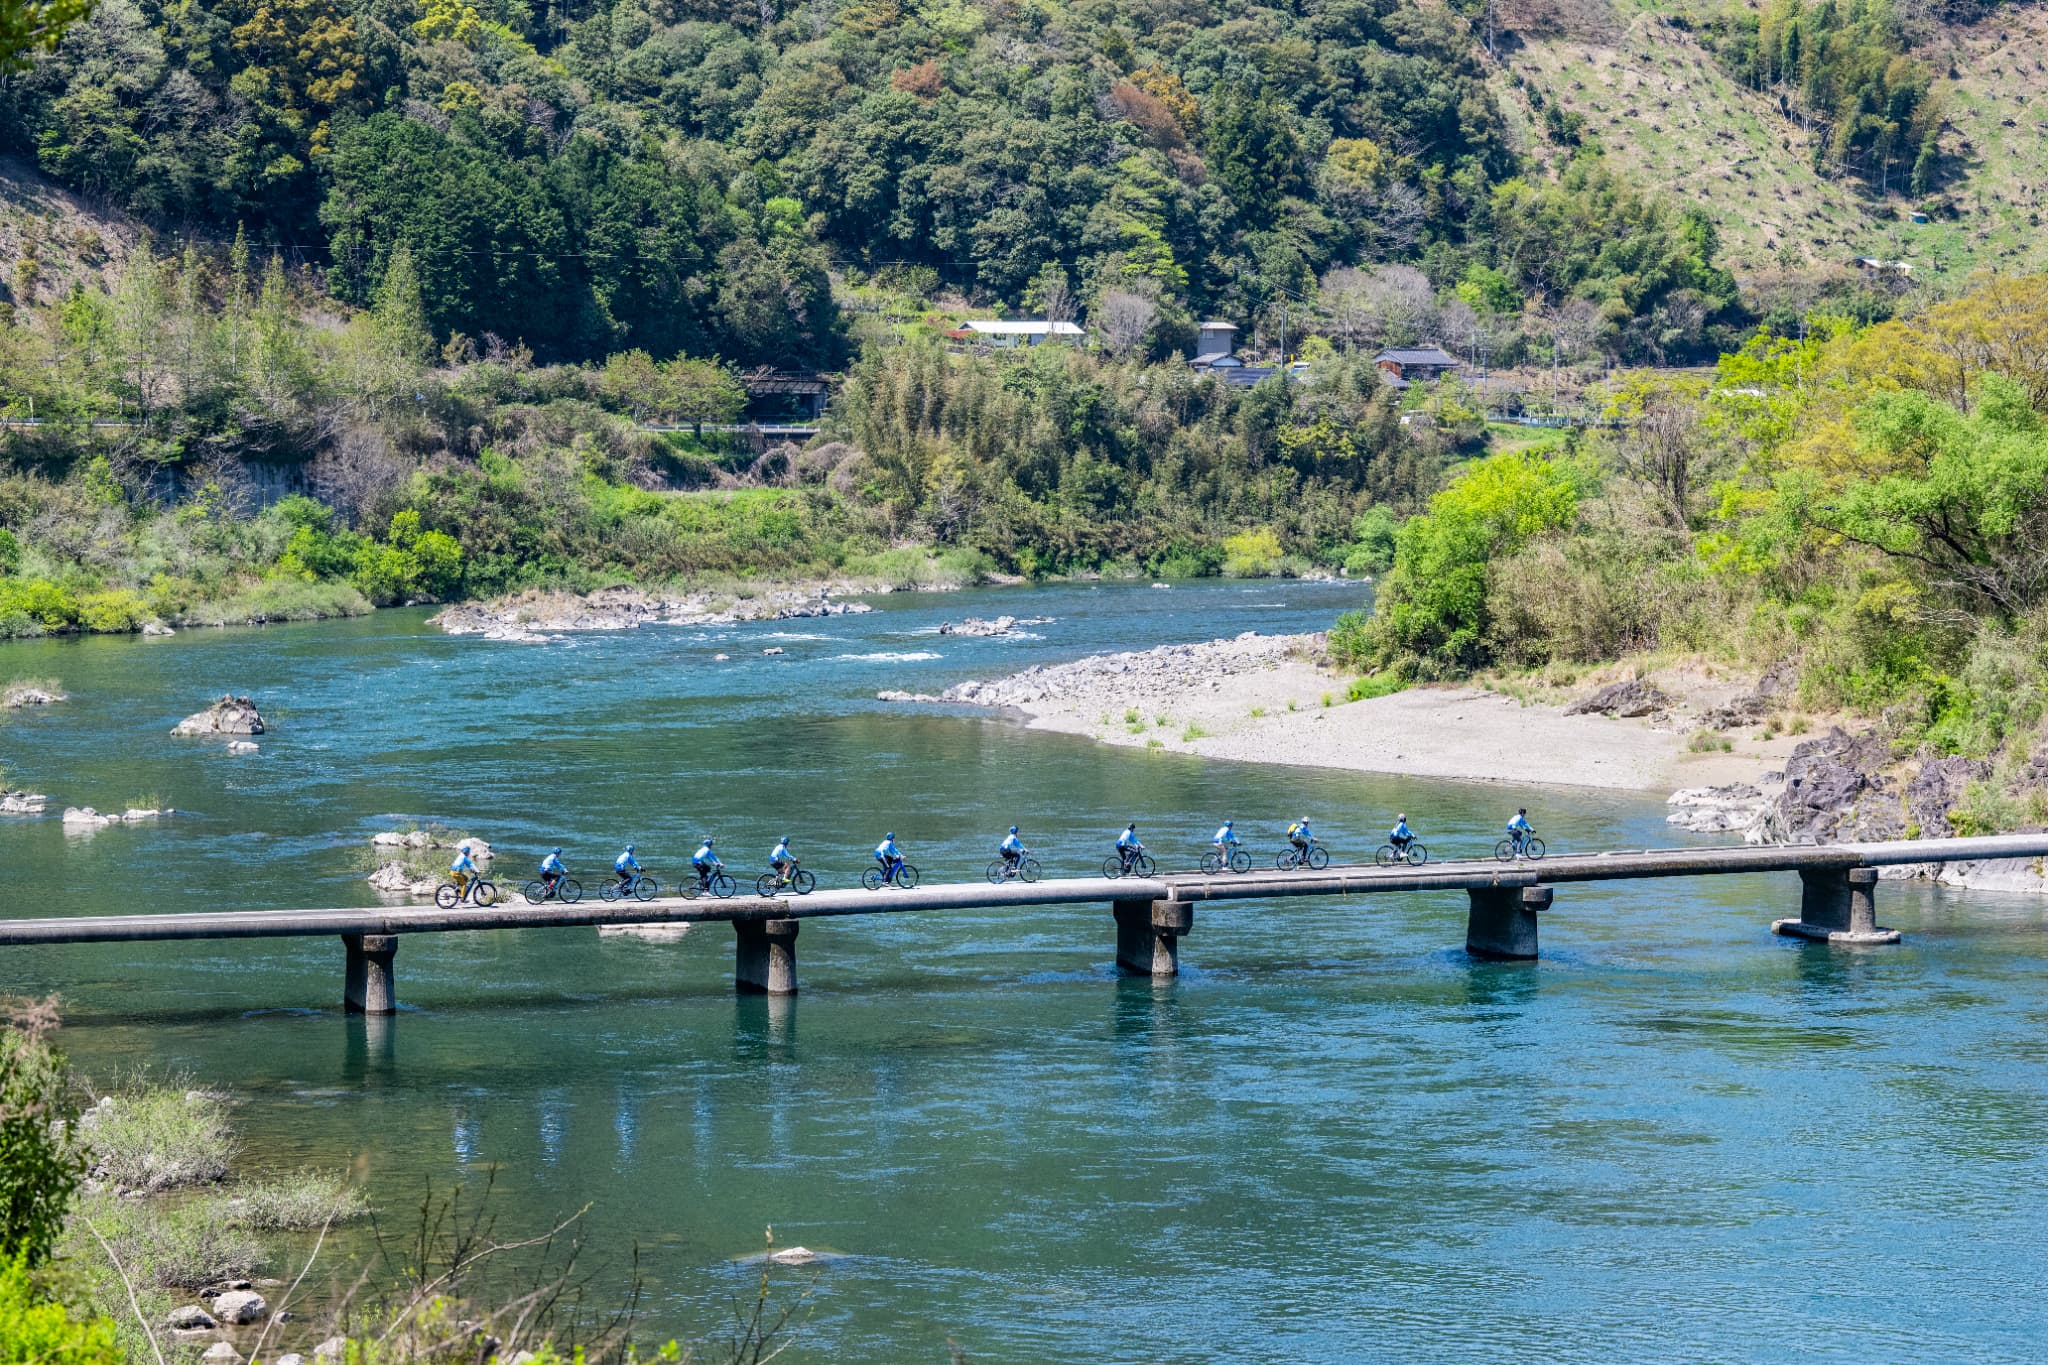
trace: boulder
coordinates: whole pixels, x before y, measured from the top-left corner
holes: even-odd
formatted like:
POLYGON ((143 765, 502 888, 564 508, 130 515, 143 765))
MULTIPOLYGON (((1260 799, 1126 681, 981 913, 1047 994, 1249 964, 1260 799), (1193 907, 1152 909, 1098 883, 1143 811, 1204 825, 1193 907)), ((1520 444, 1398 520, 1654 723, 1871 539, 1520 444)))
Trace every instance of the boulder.
POLYGON ((780 656, 786 653, 781 646, 764 648, 761 652, 765 656, 780 656))
POLYGON ((298 1353, 289 1353, 276 1358, 273 1365, 306 1365, 306 1360, 304 1356, 298 1353))
POLYGON ((1651 683, 1638 679, 1609 684, 1566 708, 1565 715, 1597 714, 1623 718, 1633 718, 1647 716, 1666 710, 1671 706, 1671 699, 1651 683))
POLYGON ((180 736, 238 735, 252 735, 265 733, 267 725, 248 696, 225 695, 205 710, 188 717, 173 729, 172 734, 180 736))
POLYGON ((714 654, 713 659, 714 662, 724 662, 729 661, 730 655, 722 652, 714 654))
POLYGON ((46 795, 22 791, 0 791, 0 814, 40 815, 45 812, 48 799, 46 795))
POLYGON ((28 684, 13 684, 0 693, 0 709, 15 709, 32 706, 45 706, 66 700, 68 695, 59 690, 51 690, 28 684))
POLYGON ((115 815, 103 814, 90 807, 69 807, 63 813, 61 822, 68 827, 95 829, 119 822, 121 817, 115 815))
POLYGON ((120 818, 125 823, 139 823, 157 819, 175 813, 171 808, 128 808, 120 818))
POLYGON ((374 888, 381 891, 405 894, 418 897, 431 897, 439 884, 433 880, 415 880, 402 862, 392 861, 383 864, 369 874, 366 880, 374 888))
POLYGON ((797 1246, 775 1250, 769 1254, 768 1259, 775 1263, 785 1265, 800 1265, 816 1263, 822 1259, 819 1254, 804 1246, 797 1246))
POLYGON ((208 1362, 216 1362, 220 1365, 240 1365, 242 1358, 236 1347, 230 1343, 224 1341, 215 1343, 202 1354, 201 1359, 208 1362))
POLYGON ((140 632, 144 637, 161 638, 173 636, 176 632, 162 621, 152 620, 143 624, 140 632))
POLYGON ((1948 819, 1948 812, 1959 804, 1969 783, 1987 777, 1991 771, 1991 763, 1960 757, 1945 757, 1926 761, 1905 788, 1906 818, 1918 825, 1921 838, 1949 837, 1956 833, 1948 819))
POLYGON ((1686 830, 1703 833, 1741 832, 1745 835, 1760 822, 1771 799, 1758 787, 1744 782, 1721 787, 1685 789, 1672 794, 1666 801, 1673 808, 1666 823, 1686 830))
POLYGON ((216 1319, 200 1306, 192 1303, 175 1309, 167 1316, 166 1323, 172 1330, 187 1331, 212 1330, 218 1326, 216 1319))
POLYGON ((259 747, 256 743, 246 740, 231 741, 226 747, 229 754, 253 754, 258 752, 259 747))
POLYGON ((1895 838, 1904 832, 1904 819, 1895 799, 1883 799, 1894 785, 1883 773, 1891 758, 1889 747, 1874 735, 1852 736, 1836 726, 1825 735, 1799 744, 1786 765, 1784 786, 1761 820, 1757 842, 1803 844, 1895 838))
POLYGON ((316 1365, 329 1361, 339 1361, 346 1355, 348 1343, 345 1337, 337 1335, 322 1341, 314 1347, 313 1356, 316 1365))
POLYGON ((932 694, 914 693, 897 690, 882 690, 876 694, 877 700, 888 702, 930 703, 941 701, 940 697, 932 694))
POLYGON ((262 1296, 252 1290, 238 1289, 225 1292, 216 1297, 213 1303, 213 1313, 222 1322, 235 1325, 247 1324, 259 1321, 269 1313, 269 1306, 262 1296))
POLYGON ((459 850, 467 850, 472 859, 479 862, 490 861, 494 855, 492 846, 482 839, 473 837, 464 837, 453 846, 459 850))

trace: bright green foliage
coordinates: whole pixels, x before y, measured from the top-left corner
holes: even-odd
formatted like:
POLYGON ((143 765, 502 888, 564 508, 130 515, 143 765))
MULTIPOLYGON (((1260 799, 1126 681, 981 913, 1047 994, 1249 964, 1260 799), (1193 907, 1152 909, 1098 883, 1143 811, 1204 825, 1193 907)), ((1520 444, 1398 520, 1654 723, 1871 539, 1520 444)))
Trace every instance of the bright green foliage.
POLYGON ((386 543, 365 542, 359 546, 353 580, 357 588, 374 603, 389 604, 421 599, 442 600, 455 594, 462 583, 463 549, 454 537, 439 530, 422 530, 421 512, 410 507, 393 514, 386 543))
POLYGON ((1261 577, 1271 575, 1277 568, 1283 551, 1278 538, 1271 529, 1257 528, 1226 537, 1223 543, 1224 557, 1223 572, 1228 577, 1261 577))
POLYGON ((1352 527, 1352 545, 1344 551, 1343 566, 1349 576, 1377 575, 1384 572, 1393 565, 1399 523, 1392 511, 1384 505, 1373 505, 1355 518, 1352 527))
POLYGON ((2048 597, 2048 576, 2042 563, 2042 546, 2048 533, 2048 431, 2019 386, 2000 376, 1987 374, 1973 388, 1970 414, 1918 392, 1878 395, 1857 414, 1856 429, 1881 477, 1848 483, 1835 505, 1815 508, 1818 524, 1896 556, 1985 611, 2016 618, 2048 597))
POLYGON ((61 1304, 39 1301, 25 1261, 18 1257, 0 1263, 0 1365, 123 1365, 124 1358, 111 1323, 96 1318, 76 1322, 61 1304))
MULTIPOLYGON (((63 1229, 66 1210, 86 1168, 86 1153, 77 1136, 78 1113, 65 1061, 48 1044, 44 1033, 55 1016, 46 1006, 32 1006, 28 1015, 0 1032, 0 1254, 9 1259, 6 1270, 0 1270, 0 1328, 6 1324, 9 1297, 19 1298, 15 1280, 24 1265, 37 1266, 48 1257, 63 1229)), ((8 1335, 0 1329, 0 1362, 7 1359, 8 1335)))
POLYGON ((1580 499, 1578 484, 1564 468, 1546 459, 1504 453, 1473 464, 1432 500, 1427 514, 1410 519, 1397 534, 1393 569, 1382 582, 1363 657, 1379 668, 1398 667, 1424 677, 1456 676, 1487 664, 1492 656, 1487 631, 1493 616, 1491 565, 1519 551, 1534 538, 1571 528, 1580 499))

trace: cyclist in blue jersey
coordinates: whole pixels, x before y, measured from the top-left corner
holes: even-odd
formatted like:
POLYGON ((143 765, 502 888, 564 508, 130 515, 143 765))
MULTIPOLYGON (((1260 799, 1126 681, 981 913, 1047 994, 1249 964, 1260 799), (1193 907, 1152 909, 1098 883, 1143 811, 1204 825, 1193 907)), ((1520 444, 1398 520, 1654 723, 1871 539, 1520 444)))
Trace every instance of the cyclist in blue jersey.
POLYGON ((1130 821, 1115 841, 1115 849, 1125 873, 1129 872, 1134 862, 1145 850, 1136 833, 1135 823, 1130 821))
POLYGON ((622 888, 631 888, 635 878, 642 870, 635 856, 635 846, 629 843, 615 860, 614 869, 622 888))
POLYGON ((698 875, 700 889, 707 888, 712 874, 724 867, 714 850, 714 839, 707 835, 698 849, 692 856, 692 866, 698 875))
POLYGON ((561 857, 562 851, 561 847, 555 847, 543 860, 539 869, 542 880, 548 892, 552 893, 556 891, 561 880, 566 876, 568 871, 561 857))
POLYGON ((1006 865, 1006 875, 1013 876, 1017 874, 1022 858, 1030 850, 1021 842, 1018 826, 1012 825, 1009 829, 1007 836, 999 843, 998 852, 1006 865))
POLYGON ((896 843, 894 834, 890 831, 876 847, 873 856, 881 864, 885 879, 893 880, 906 860, 896 843))

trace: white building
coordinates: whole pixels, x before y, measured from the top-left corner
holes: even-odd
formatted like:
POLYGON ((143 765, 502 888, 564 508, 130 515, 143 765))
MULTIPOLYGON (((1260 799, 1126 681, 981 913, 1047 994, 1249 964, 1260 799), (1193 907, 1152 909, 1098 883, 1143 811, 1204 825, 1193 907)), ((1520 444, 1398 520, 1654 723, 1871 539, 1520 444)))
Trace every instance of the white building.
POLYGON ((1082 328, 1073 322, 971 320, 952 333, 956 338, 976 340, 995 347, 1033 346, 1049 340, 1079 342, 1084 334, 1082 328))

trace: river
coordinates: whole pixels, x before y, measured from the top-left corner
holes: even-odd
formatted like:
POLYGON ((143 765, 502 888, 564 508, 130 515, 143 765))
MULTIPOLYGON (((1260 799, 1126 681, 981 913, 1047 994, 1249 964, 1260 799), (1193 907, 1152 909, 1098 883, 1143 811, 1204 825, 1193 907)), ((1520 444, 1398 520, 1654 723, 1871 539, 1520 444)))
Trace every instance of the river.
MULTIPOLYGON (((1879 918, 1906 931, 1903 948, 1841 952, 1771 938, 1769 920, 1796 907, 1796 881, 1787 876, 1562 888, 1536 964, 1477 964, 1462 953, 1463 897, 1445 894, 1201 907, 1175 982, 1116 979, 1106 905, 807 923, 795 1001, 734 998, 729 930, 657 944, 575 930, 408 937, 396 963, 402 1013, 371 1023, 339 1012, 341 946, 325 939, 6 950, 5 988, 64 995, 64 1045, 89 1074, 147 1066, 233 1090, 249 1168, 348 1167, 398 1228, 426 1190, 494 1178, 500 1231, 532 1231, 578 1210, 595 1297, 622 1295, 637 1246, 645 1335, 717 1336, 765 1235, 840 1255, 821 1269, 776 1271, 779 1296, 810 1288, 793 1359, 946 1360, 949 1338, 975 1360, 1613 1359, 1617 1356, 2032 1359, 2040 1353, 2048 1239, 2034 1206, 2048 1187, 2048 906, 2035 899, 1884 885, 1879 918)), ((1078 585, 878 598, 874 614, 716 629, 655 628, 538 647, 442 637, 414 610, 326 624, 0 646, 0 678, 56 676, 74 699, 0 722, 0 751, 18 784, 107 810, 152 793, 181 809, 169 822, 68 836, 55 818, 0 823, 14 915, 374 903, 359 866, 367 836, 407 820, 442 820, 493 840, 508 884, 556 841, 589 887, 624 839, 671 883, 703 832, 747 875, 785 832, 827 885, 847 885, 887 829, 931 878, 974 878, 1012 820, 1054 871, 1089 870, 1127 817, 1171 866, 1229 815, 1267 852, 1288 816, 1310 811, 1339 857, 1367 850, 1399 808, 1440 856, 1483 850, 1518 803, 1557 850, 1674 843, 1654 795, 1512 788, 1225 764, 1026 731, 1004 718, 871 700, 1110 648, 1321 626, 1355 594, 1326 584, 1179 585, 1078 585), (225 689, 252 693, 274 725, 254 757, 167 731, 225 689), (1023 640, 937 636, 939 621, 1000 612, 1057 618, 1023 640)), ((333 1254, 338 1268, 370 1244, 357 1230, 333 1254)))

